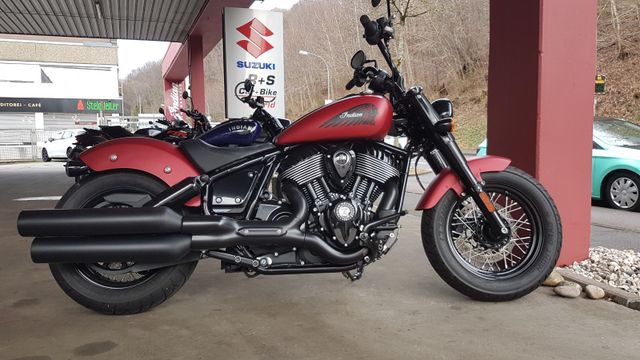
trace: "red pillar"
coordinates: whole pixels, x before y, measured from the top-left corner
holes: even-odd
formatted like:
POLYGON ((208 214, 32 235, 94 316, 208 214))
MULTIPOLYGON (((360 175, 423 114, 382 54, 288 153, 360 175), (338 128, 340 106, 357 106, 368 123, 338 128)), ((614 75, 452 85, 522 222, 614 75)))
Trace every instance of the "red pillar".
POLYGON ((190 84, 194 108, 203 113, 206 113, 205 88, 204 58, 202 38, 198 36, 191 35, 188 40, 189 56, 190 84))
POLYGON ((597 21, 597 0, 491 0, 490 4, 491 28, 489 77, 488 126, 488 149, 490 154, 501 155, 512 158, 514 164, 538 178, 550 193, 559 208, 563 225, 564 243, 559 262, 564 265, 588 257, 590 233, 591 157, 597 21))

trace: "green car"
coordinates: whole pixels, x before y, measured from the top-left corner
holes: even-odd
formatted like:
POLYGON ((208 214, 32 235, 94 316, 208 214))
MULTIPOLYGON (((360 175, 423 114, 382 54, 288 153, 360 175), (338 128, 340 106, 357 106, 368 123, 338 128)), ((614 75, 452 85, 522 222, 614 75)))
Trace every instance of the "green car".
MULTIPOLYGON (((592 198, 605 201, 612 208, 634 211, 640 210, 640 126, 624 120, 612 118, 595 118, 594 125, 592 160, 592 198)), ((487 139, 480 144, 477 154, 479 156, 487 155, 487 139)))

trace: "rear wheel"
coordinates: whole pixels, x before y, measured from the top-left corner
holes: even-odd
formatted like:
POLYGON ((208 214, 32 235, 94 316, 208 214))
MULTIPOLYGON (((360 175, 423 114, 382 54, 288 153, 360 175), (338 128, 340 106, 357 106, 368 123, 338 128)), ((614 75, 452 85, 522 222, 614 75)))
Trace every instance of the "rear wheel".
POLYGON ((46 151, 46 148, 43 148, 41 152, 42 161, 44 162, 48 162, 51 161, 51 157, 50 159, 47 149, 46 151))
MULTIPOLYGON (((182 287, 196 267, 197 262, 193 262, 138 272, 133 268, 136 264, 132 262, 123 261, 112 263, 78 264, 51 264, 50 269, 57 282, 67 295, 80 304, 95 311, 107 314, 132 314, 146 311, 166 300, 182 287)), ((71 188, 58 204, 57 208, 140 207, 166 188, 164 184, 148 176, 132 173, 114 173, 103 175, 99 175, 71 188)))
POLYGON ((606 201, 610 207, 623 210, 636 211, 640 210, 640 177, 630 172, 619 172, 609 176, 609 177, 605 185, 604 194, 606 201))
POLYGON ((485 301, 505 301, 522 297, 537 288, 551 272, 558 259, 562 239, 560 219, 556 207, 548 194, 536 180, 520 170, 510 167, 506 171, 482 174, 486 184, 484 188, 491 198, 498 212, 510 227, 510 236, 501 243, 492 242, 486 235, 488 228, 478 207, 470 197, 460 198, 452 191, 448 192, 433 209, 424 211, 422 221, 422 237, 425 251, 434 269, 448 284, 460 292, 474 299, 485 301))

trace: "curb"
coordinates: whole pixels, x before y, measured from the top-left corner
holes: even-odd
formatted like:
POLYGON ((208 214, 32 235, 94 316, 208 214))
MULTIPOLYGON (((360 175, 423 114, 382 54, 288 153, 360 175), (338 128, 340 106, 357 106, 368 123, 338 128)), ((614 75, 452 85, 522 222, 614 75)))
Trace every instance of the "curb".
POLYGON ((560 268, 555 270, 562 275, 566 279, 579 284, 583 287, 587 285, 592 285, 597 286, 603 289, 605 293, 605 297, 609 298, 616 303, 634 310, 640 310, 640 296, 632 294, 621 289, 597 281, 576 273, 566 268, 560 268))

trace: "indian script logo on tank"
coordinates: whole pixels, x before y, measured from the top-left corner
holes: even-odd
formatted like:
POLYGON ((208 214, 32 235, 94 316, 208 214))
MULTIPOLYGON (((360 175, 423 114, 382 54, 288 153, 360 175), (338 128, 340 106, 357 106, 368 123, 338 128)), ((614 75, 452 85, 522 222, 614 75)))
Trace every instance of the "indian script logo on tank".
POLYGON ((372 104, 363 104, 350 109, 330 119, 321 125, 320 128, 328 128, 361 125, 375 125, 375 121, 377 114, 377 108, 372 104))
POLYGON ((258 19, 254 18, 236 29, 249 40, 241 40, 236 43, 255 58, 257 58, 269 50, 273 49, 273 46, 263 38, 271 36, 275 34, 261 22, 258 19))

